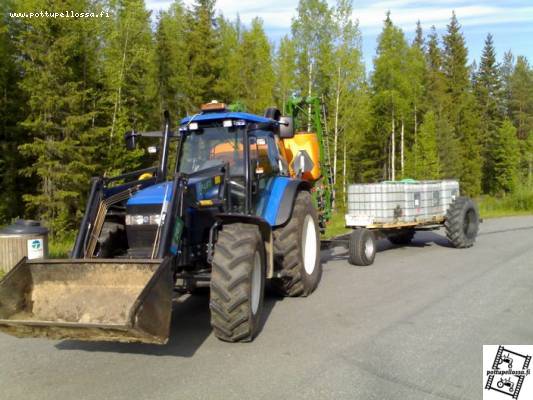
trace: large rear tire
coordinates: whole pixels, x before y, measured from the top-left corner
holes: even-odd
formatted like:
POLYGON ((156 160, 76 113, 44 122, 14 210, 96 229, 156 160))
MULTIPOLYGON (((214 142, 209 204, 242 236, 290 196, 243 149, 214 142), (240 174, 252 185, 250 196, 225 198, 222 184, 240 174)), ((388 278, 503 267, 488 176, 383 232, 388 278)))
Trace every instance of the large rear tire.
POLYGON ((446 234, 452 245, 457 248, 467 248, 473 246, 477 236, 479 228, 479 214, 476 205, 470 198, 460 196, 450 206, 447 212, 445 223, 446 234))
POLYGON ((258 331, 263 304, 265 276, 265 254, 264 245, 258 228, 254 225, 239 223, 225 225, 219 233, 215 246, 212 267, 210 290, 211 323, 216 337, 222 340, 230 342, 244 342, 253 340, 258 331))
POLYGON ((272 288, 281 295, 294 297, 299 296, 308 296, 318 287, 322 274, 322 267, 320 259, 320 243, 318 219, 317 212, 313 204, 310 192, 302 191, 297 194, 291 218, 286 225, 273 231, 276 269, 282 277, 272 279, 271 284, 272 288))

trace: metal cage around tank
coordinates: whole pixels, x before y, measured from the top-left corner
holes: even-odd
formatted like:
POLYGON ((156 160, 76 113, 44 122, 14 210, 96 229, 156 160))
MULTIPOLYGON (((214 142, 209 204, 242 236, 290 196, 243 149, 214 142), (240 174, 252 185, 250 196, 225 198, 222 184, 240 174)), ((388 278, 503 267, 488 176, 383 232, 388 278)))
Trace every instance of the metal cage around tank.
POLYGON ((459 194, 459 183, 453 180, 433 181, 423 181, 406 180, 402 181, 385 182, 366 184, 353 184, 348 186, 347 197, 347 203, 346 226, 354 227, 359 226, 367 227, 383 225, 400 224, 414 224, 438 221, 444 217, 450 205, 459 194))

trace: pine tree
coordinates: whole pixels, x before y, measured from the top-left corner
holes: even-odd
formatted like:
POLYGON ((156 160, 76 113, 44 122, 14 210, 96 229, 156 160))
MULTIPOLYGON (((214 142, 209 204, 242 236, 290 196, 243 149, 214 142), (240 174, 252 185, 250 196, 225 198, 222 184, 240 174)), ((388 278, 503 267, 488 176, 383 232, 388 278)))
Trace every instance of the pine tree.
MULTIPOLYGON (((292 34, 296 48, 297 60, 297 81, 299 94, 303 96, 317 96, 321 98, 328 95, 329 81, 333 68, 331 64, 332 40, 333 34, 332 11, 325 0, 300 0, 297 9, 297 17, 292 20, 292 34)), ((310 115, 307 124, 309 130, 311 127, 310 115)))
POLYGON ((443 57, 443 70, 445 78, 446 97, 445 112, 452 129, 451 137, 441 139, 441 143, 445 142, 451 145, 447 151, 441 153, 441 159, 454 160, 443 165, 443 173, 445 177, 454 177, 460 179, 463 191, 470 195, 478 195, 481 190, 481 174, 482 162, 479 143, 480 137, 480 121, 476 108, 476 104, 469 79, 470 73, 468 66, 468 53, 460 27, 454 12, 447 28, 447 32, 443 39, 444 44, 443 57), (461 146, 455 146, 458 142, 461 146))
POLYGON ((533 171, 533 159, 531 142, 533 141, 533 70, 529 65, 528 60, 522 56, 517 56, 516 64, 509 80, 509 90, 510 94, 509 105, 509 112, 512 121, 517 130, 517 135, 520 140, 521 156, 520 171, 522 176, 527 179, 529 187, 531 186, 533 171))
POLYGON ((443 61, 443 70, 447 80, 447 91, 451 96, 451 100, 453 101, 463 96, 469 85, 468 52, 465 43, 464 37, 461 31, 461 27, 453 11, 451 21, 447 26, 447 32, 443 39, 444 44, 443 61))
POLYGON ((519 144, 516 133, 516 129, 509 120, 504 120, 495 141, 494 162, 495 185, 494 190, 495 193, 510 192, 514 190, 517 184, 518 176, 519 154, 520 153, 519 144))
POLYGON ((533 189, 533 133, 530 132, 527 138, 520 141, 521 156, 520 165, 520 172, 522 176, 525 180, 528 190, 533 189))
POLYGON ((488 33, 485 43, 479 68, 476 74, 474 85, 481 118, 481 136, 482 154, 484 159, 483 172, 483 187, 485 192, 492 192, 494 187, 495 180, 494 169, 494 158, 496 150, 495 145, 504 109, 502 97, 502 87, 500 73, 500 67, 496 61, 496 55, 494 47, 492 35, 488 33))
POLYGON ((218 16, 217 21, 221 61, 221 65, 220 76, 216 83, 216 90, 220 100, 230 103, 242 103, 246 90, 242 72, 243 60, 241 50, 243 32, 243 28, 238 17, 235 22, 228 21, 222 16, 218 16))
POLYGON ((437 146, 437 123, 434 111, 428 111, 424 116, 419 132, 417 140, 410 154, 408 165, 408 175, 416 179, 436 179, 440 178, 440 165, 437 146))
POLYGON ((159 14, 158 23, 155 35, 156 43, 156 56, 158 87, 159 111, 160 116, 167 109, 172 116, 182 116, 186 114, 187 110, 186 88, 189 83, 187 77, 188 72, 184 60, 188 45, 185 40, 185 33, 187 28, 186 11, 181 0, 177 0, 170 6, 168 11, 164 11, 159 14))
MULTIPOLYGON (((48 223, 54 236, 76 226, 84 205, 84 199, 90 177, 96 170, 92 156, 94 152, 94 139, 92 125, 95 115, 92 103, 94 95, 91 66, 92 56, 97 45, 93 22, 89 19, 66 20, 50 18, 36 19, 25 19, 21 21, 21 29, 16 39, 17 50, 25 73, 19 85, 24 94, 28 96, 28 115, 21 125, 31 133, 31 141, 18 147, 22 154, 27 157, 27 167, 22 171, 28 176, 36 177, 38 184, 37 193, 23 196, 31 214, 38 215, 48 223)), ((79 12, 88 10, 88 2, 73 1, 61 2, 61 6, 79 12)), ((20 12, 42 8, 42 1, 28 0, 17 4, 20 12)))
POLYGON ((215 0, 196 0, 189 13, 188 22, 189 29, 186 36, 186 40, 189 45, 187 53, 184 58, 187 63, 189 87, 188 88, 188 101, 187 108, 190 113, 196 111, 201 104, 218 98, 220 94, 217 90, 217 80, 219 79, 222 66, 222 62, 219 41, 217 35, 217 30, 214 7, 215 5, 215 0))
POLYGON ((402 31, 393 24, 388 13, 385 21, 383 30, 378 39, 377 55, 374 60, 374 72, 371 79, 372 83, 376 132, 375 136, 367 139, 365 149, 369 157, 373 160, 374 165, 370 173, 376 180, 379 176, 379 170, 383 171, 381 177, 395 179, 397 166, 396 150, 399 134, 404 127, 409 109, 408 94, 410 90, 409 78, 407 72, 408 46, 402 31))
POLYGON ((418 136, 418 129, 421 118, 427 106, 424 100, 424 90, 428 73, 426 61, 424 53, 424 43, 422 29, 419 22, 417 22, 416 36, 412 46, 408 49, 407 69, 407 73, 409 77, 409 86, 408 99, 410 111, 406 123, 408 135, 405 139, 401 141, 402 174, 404 174, 403 161, 404 147, 406 147, 405 153, 410 148, 417 144, 418 136))
POLYGON ((518 56, 515 67, 510 79, 510 90, 511 94, 510 105, 510 112, 514 125, 517 129, 517 134, 520 139, 526 139, 528 134, 533 131, 533 73, 527 59, 522 56, 518 56))
POLYGON ((424 97, 428 108, 434 110, 440 119, 445 102, 445 77, 442 69, 443 67, 443 55, 439 45, 439 41, 435 26, 432 26, 431 29, 426 47, 426 57, 427 73, 425 81, 425 92, 424 97))
POLYGON ((418 20, 416 24, 415 37, 413 41, 412 46, 417 48, 421 51, 424 52, 425 45, 425 41, 423 33, 423 31, 420 20, 418 20))
POLYGON ((275 62, 276 86, 276 99, 281 108, 284 109, 288 99, 292 96, 296 89, 296 51, 294 42, 289 36, 284 36, 281 40, 274 62, 275 62))
POLYGON ((110 176, 134 169, 141 165, 142 150, 131 152, 125 149, 123 138, 124 133, 132 129, 139 131, 159 126, 157 92, 157 70, 155 64, 155 52, 150 23, 150 13, 145 8, 143 0, 117 0, 109 13, 114 16, 104 26, 104 40, 105 44, 100 62, 104 90, 99 105, 102 118, 100 133, 102 137, 102 145, 99 150, 103 158, 104 174, 110 176))
POLYGON ((19 172, 27 161, 19 155, 18 146, 27 140, 26 132, 17 123, 25 119, 27 96, 19 91, 18 85, 22 72, 20 67, 17 63, 17 55, 13 38, 17 35, 16 19, 8 17, 10 11, 13 11, 13 6, 10 2, 0 3, 0 186, 2 190, 2 200, 0 204, 0 224, 7 222, 12 218, 24 215, 23 202, 19 200, 23 193, 31 193, 31 188, 35 186, 35 182, 29 181, 21 176, 19 172))
POLYGON ((361 37, 358 25, 351 20, 352 10, 351 1, 345 0, 339 0, 333 15, 334 27, 334 48, 332 54, 331 64, 333 67, 331 95, 331 101, 328 105, 331 114, 333 135, 333 153, 332 157, 333 183, 338 184, 337 176, 341 176, 343 199, 346 186, 347 144, 354 141, 353 136, 357 135, 359 130, 357 125, 356 117, 358 105, 364 86, 365 75, 361 52, 361 37), (338 158, 342 158, 342 173, 339 173, 338 158), (340 155, 339 148, 343 149, 340 155))
POLYGON ((515 62, 513 53, 509 49, 504 55, 503 61, 500 68, 500 73, 502 84, 502 100, 504 109, 503 116, 511 119, 510 105, 511 97, 511 77, 513 73, 514 69, 514 64, 515 62))
POLYGON ((241 98, 247 109, 250 112, 262 114, 267 107, 272 105, 273 101, 274 83, 274 73, 272 65, 271 48, 263 28, 262 22, 259 18, 255 18, 251 24, 251 28, 243 32, 239 55, 240 60, 246 60, 241 65, 240 73, 243 81, 244 92, 241 98))

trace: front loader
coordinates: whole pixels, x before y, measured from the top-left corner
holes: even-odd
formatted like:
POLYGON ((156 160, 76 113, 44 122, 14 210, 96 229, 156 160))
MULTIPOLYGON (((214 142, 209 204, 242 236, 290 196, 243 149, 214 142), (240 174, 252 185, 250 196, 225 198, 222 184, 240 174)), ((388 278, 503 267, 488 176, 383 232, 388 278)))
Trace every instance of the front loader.
POLYGON ((133 149, 146 138, 160 138, 158 165, 111 178, 93 178, 86 210, 69 260, 21 260, 0 282, 0 330, 15 336, 101 341, 141 342, 163 344, 168 340, 173 298, 180 293, 191 292, 200 287, 210 287, 211 324, 217 337, 225 341, 250 341, 257 334, 263 301, 265 281, 269 279, 273 288, 284 296, 306 296, 312 293, 320 281, 322 270, 319 254, 319 215, 313 197, 321 176, 319 142, 311 133, 306 140, 295 141, 293 120, 270 108, 264 116, 229 111, 223 103, 211 102, 203 106, 200 113, 183 119, 173 132, 167 112, 163 132, 130 132, 125 135, 127 148, 133 149), (172 152, 176 157, 175 167, 169 167, 172 152))

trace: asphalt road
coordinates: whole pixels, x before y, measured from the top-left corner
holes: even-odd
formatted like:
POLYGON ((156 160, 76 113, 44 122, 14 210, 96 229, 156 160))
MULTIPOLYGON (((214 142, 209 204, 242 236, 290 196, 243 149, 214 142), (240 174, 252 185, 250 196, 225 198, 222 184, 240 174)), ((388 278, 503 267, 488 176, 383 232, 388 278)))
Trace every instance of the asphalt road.
POLYGON ((175 307, 172 326, 172 338, 167 346, 16 339, 0 334, 0 399, 69 399, 332 399, 480 399, 482 391, 482 344, 533 344, 533 216, 484 221, 476 247, 464 250, 450 249, 443 235, 430 232, 418 233, 410 247, 395 247, 381 240, 374 265, 367 267, 349 266, 345 249, 339 247, 322 252, 325 273, 318 289, 310 298, 267 299, 264 326, 256 341, 246 344, 229 344, 218 341, 212 334, 209 324, 208 301, 205 296, 184 297, 175 307))

